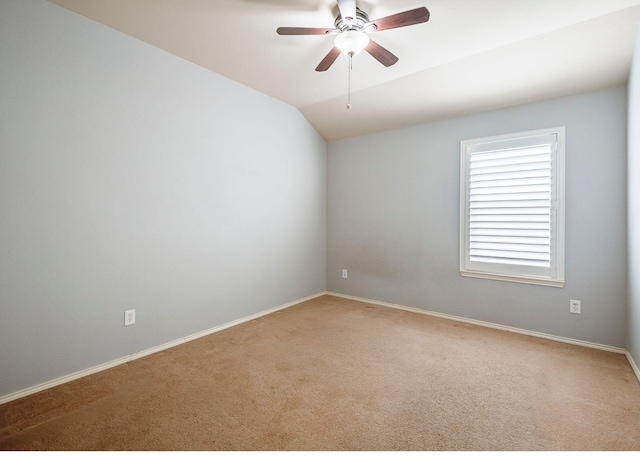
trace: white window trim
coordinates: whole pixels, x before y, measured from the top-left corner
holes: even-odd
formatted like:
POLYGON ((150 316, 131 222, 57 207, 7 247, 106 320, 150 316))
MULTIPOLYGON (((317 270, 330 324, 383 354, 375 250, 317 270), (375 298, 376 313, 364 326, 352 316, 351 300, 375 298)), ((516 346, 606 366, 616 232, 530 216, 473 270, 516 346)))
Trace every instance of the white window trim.
POLYGON ((565 283, 565 211, 564 207, 565 197, 565 126, 552 128, 466 140, 461 142, 460 191, 460 272, 461 276, 557 287, 563 287, 565 283), (549 134, 557 136, 557 150, 555 154, 555 198, 553 205, 555 228, 551 235, 556 237, 552 245, 552 257, 555 269, 555 273, 553 277, 513 273, 498 273, 470 268, 467 261, 469 257, 468 229, 469 225, 469 202, 468 193, 469 189, 468 170, 470 148, 480 144, 525 139, 549 134))

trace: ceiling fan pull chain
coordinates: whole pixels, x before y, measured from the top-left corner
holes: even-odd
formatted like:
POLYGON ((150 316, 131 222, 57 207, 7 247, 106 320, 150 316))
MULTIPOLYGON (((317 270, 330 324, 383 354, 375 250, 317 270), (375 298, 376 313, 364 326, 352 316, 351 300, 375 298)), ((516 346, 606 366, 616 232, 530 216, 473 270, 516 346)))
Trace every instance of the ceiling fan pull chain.
POLYGON ((353 57, 350 53, 349 58, 349 62, 348 83, 348 102, 346 106, 347 110, 351 110, 351 81, 352 61, 352 57, 353 57))

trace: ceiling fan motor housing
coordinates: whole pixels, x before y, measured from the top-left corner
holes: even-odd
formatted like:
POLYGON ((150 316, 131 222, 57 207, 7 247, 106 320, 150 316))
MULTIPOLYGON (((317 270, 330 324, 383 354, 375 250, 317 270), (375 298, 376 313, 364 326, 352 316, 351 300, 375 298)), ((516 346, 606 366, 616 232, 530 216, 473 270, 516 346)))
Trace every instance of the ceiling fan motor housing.
POLYGON ((342 32, 350 30, 362 30, 369 22, 369 18, 367 14, 360 9, 361 8, 356 7, 356 17, 352 21, 348 21, 342 18, 341 14, 338 14, 335 20, 335 28, 342 32))

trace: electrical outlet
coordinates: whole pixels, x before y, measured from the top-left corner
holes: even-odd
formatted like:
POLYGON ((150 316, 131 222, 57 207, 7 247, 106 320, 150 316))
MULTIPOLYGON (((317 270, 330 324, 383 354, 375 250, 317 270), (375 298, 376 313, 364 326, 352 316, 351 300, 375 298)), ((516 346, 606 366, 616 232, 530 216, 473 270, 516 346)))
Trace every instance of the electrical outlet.
POLYGON ((342 269, 342 277, 343 279, 347 279, 348 276, 347 269, 342 269))
POLYGON ((570 313, 581 314, 581 301, 579 300, 570 300, 570 313))
POLYGON ((129 310, 125 311, 124 325, 127 326, 136 324, 135 323, 135 309, 131 310, 129 310))

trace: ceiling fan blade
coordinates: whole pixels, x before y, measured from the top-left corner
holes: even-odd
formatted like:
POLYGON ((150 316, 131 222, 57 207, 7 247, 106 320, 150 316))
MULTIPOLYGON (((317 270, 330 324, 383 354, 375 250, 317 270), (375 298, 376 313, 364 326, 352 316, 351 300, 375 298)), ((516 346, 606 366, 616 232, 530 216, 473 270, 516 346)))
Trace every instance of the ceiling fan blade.
POLYGON ((340 54, 342 52, 338 48, 334 46, 320 63, 315 70, 321 72, 328 70, 330 67, 340 54))
POLYGON ((279 27, 276 32, 280 35, 324 35, 330 33, 335 29, 317 28, 290 27, 279 27))
POLYGON ((388 67, 393 65, 399 60, 398 57, 393 54, 385 48, 378 44, 371 39, 369 43, 364 49, 377 60, 385 66, 388 67))
POLYGON ((371 22, 376 25, 376 31, 380 31, 390 29, 412 25, 429 21, 430 13, 426 7, 422 7, 385 17, 371 22))
POLYGON ((340 14, 343 20, 348 23, 352 22, 356 17, 356 0, 337 0, 338 5, 340 12, 340 14))

